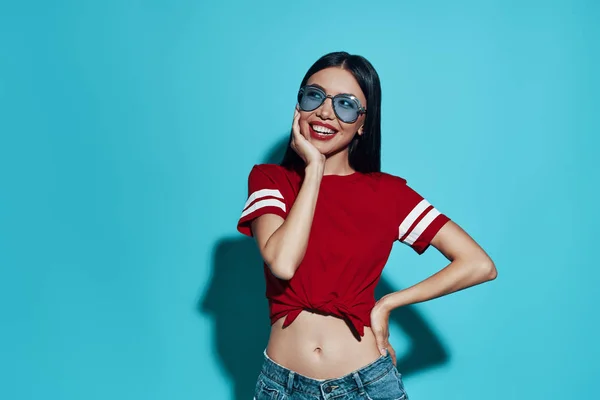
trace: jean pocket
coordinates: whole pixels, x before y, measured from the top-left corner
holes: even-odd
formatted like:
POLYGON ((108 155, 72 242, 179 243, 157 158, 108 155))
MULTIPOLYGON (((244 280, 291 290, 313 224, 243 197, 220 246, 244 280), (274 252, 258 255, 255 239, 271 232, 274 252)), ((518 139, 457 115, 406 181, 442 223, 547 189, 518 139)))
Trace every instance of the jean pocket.
POLYGON ((396 369, 392 368, 384 375, 380 378, 364 386, 366 397, 369 400, 408 400, 402 381, 396 369))
POLYGON ((277 400, 279 397, 279 390, 276 388, 271 386, 262 379, 260 377, 255 388, 254 400, 277 400))

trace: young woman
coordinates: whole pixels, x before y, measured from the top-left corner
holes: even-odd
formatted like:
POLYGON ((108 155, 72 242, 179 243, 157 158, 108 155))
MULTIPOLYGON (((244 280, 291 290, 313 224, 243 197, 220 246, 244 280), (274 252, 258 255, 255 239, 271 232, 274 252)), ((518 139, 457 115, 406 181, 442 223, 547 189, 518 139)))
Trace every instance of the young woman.
POLYGON ((281 165, 266 164, 254 166, 249 177, 249 195, 238 224, 238 231, 254 237, 263 258, 272 327, 263 366, 256 385, 255 399, 365 399, 380 400, 407 399, 401 376, 395 367, 396 355, 388 340, 388 320, 392 309, 438 297, 496 278, 495 265, 485 252, 467 233, 408 186, 405 179, 380 172, 380 114, 381 92, 378 74, 365 58, 342 51, 324 55, 309 69, 301 83, 288 148, 281 165), (451 262, 434 275, 409 288, 389 294, 375 302, 374 291, 395 240, 400 240, 421 255, 431 244, 451 262))

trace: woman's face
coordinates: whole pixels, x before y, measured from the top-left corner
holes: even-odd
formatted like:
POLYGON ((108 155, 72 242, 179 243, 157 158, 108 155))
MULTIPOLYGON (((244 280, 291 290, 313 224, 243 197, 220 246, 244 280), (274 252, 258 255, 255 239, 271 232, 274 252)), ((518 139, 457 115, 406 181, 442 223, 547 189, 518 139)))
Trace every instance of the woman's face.
MULTIPOLYGON (((365 114, 361 114, 354 123, 346 123, 338 119, 333 109, 332 101, 328 97, 321 106, 312 111, 300 111, 300 117, 299 124, 302 135, 306 138, 324 155, 331 155, 347 149, 355 134, 362 135, 365 114), (328 128, 336 132, 332 134, 323 134, 314 130, 317 125, 317 129, 328 128)), ((329 67, 314 74, 307 80, 307 85, 319 86, 328 95, 334 96, 341 93, 354 95, 365 109, 368 109, 366 98, 356 80, 349 71, 336 67, 329 67)))

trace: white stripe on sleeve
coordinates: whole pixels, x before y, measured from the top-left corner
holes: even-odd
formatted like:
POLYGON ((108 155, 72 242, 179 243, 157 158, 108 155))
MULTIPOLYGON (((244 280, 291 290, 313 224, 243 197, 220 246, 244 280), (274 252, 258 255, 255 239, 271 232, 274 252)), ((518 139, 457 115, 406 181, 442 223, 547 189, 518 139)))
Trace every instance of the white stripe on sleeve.
POLYGON ((422 234, 433 221, 436 217, 440 215, 440 213, 436 208, 432 208, 427 214, 415 227, 406 238, 403 242, 409 245, 413 245, 414 243, 422 234))
POLYGON ((268 199, 264 200, 260 200, 244 210, 240 218, 242 218, 261 208, 270 206, 277 207, 281 209, 285 212, 286 208, 285 204, 281 201, 276 199, 268 199))
POLYGON ((416 220, 431 204, 426 200, 424 199, 420 202, 419 202, 403 221, 400 225, 399 230, 399 240, 407 233, 409 229, 416 220))
POLYGON ((275 189, 263 189, 256 191, 251 194, 248 199, 244 206, 244 210, 253 202, 257 199, 269 196, 278 198, 283 199, 283 197, 280 191, 275 189))

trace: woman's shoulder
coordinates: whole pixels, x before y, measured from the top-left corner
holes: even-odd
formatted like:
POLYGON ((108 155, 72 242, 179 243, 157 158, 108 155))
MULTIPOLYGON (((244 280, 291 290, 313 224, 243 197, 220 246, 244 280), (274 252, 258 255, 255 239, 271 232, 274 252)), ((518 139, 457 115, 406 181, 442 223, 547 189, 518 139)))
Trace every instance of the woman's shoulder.
POLYGON ((287 168, 278 164, 264 163, 266 164, 255 164, 250 171, 249 178, 250 181, 266 181, 274 183, 278 185, 289 185, 293 187, 297 186, 301 178, 295 170, 287 168))
POLYGON ((278 164, 266 163, 261 164, 255 164, 252 168, 251 172, 257 172, 271 176, 286 176, 297 175, 296 171, 289 169, 278 164))
POLYGON ((385 185, 396 186, 402 186, 406 185, 407 181, 406 179, 400 176, 385 172, 374 172, 367 174, 370 178, 375 180, 385 185))

